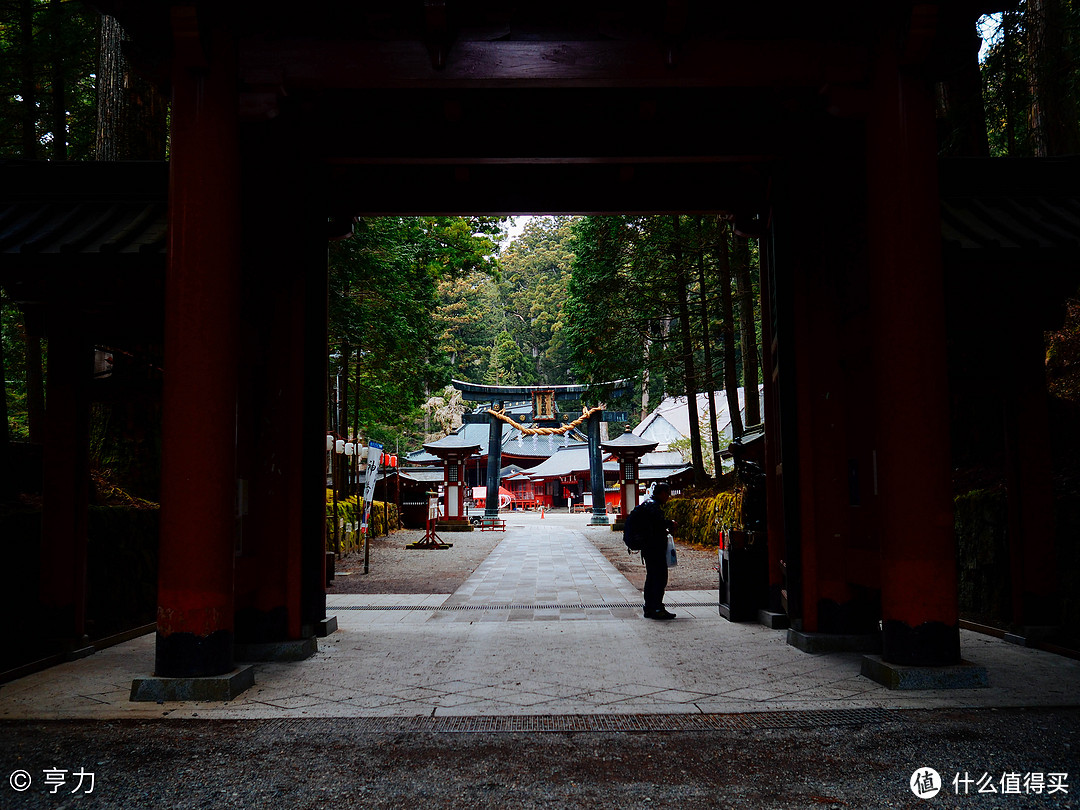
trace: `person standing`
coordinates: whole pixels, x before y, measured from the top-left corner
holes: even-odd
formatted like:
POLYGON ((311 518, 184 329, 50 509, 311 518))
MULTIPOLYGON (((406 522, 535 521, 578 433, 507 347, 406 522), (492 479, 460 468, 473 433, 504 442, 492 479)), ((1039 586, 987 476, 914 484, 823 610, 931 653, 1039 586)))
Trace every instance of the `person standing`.
POLYGON ((668 577, 667 546, 667 533, 674 530, 677 523, 664 515, 663 507, 670 497, 670 485, 665 482, 654 484, 652 498, 643 502, 633 510, 635 531, 640 538, 642 559, 646 567, 646 578, 643 589, 645 618, 660 620, 673 620, 677 615, 666 610, 663 603, 668 577))

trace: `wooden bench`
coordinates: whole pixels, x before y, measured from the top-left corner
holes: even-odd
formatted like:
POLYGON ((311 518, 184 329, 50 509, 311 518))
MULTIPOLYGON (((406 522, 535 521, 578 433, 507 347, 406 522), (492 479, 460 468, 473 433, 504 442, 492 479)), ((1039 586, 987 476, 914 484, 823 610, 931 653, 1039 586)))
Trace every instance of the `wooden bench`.
POLYGON ((506 531, 506 523, 505 519, 485 516, 480 520, 480 531, 506 531))

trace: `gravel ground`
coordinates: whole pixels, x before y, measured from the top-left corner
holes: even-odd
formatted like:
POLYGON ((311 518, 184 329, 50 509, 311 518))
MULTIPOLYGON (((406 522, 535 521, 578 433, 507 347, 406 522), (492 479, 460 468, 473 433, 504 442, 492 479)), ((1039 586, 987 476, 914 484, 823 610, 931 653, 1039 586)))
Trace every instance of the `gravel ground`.
POLYGON ((635 733, 552 732, 542 733, 358 733, 335 720, 0 723, 0 755, 9 773, 22 768, 35 780, 25 793, 0 784, 0 808, 169 808, 173 810, 200 808, 540 808, 749 808, 1073 808, 1080 807, 1080 710, 1050 710, 902 712, 897 720, 873 725, 739 731, 635 733), (1003 774, 1067 772, 1068 793, 1000 795, 1003 774), (50 767, 95 773, 94 793, 71 795, 74 778, 52 795, 41 773, 50 767), (931 800, 918 799, 908 786, 914 771, 935 768, 946 782, 940 794, 931 800), (951 779, 965 772, 975 781, 988 774, 1000 792, 956 795, 951 779))
MULTIPOLYGON (((411 593, 418 594, 453 593, 479 565, 504 536, 501 532, 479 532, 441 533, 442 540, 453 544, 453 548, 438 550, 407 549, 406 545, 422 538, 421 530, 400 530, 388 536, 373 539, 370 544, 367 575, 363 573, 364 565, 363 554, 350 554, 337 561, 335 578, 327 592, 336 594, 389 593, 411 593)), ((678 543, 679 565, 670 571, 668 590, 705 590, 718 588, 717 551, 678 543)), ((577 527, 638 590, 643 586, 645 573, 639 555, 628 555, 621 534, 604 527, 577 527)))

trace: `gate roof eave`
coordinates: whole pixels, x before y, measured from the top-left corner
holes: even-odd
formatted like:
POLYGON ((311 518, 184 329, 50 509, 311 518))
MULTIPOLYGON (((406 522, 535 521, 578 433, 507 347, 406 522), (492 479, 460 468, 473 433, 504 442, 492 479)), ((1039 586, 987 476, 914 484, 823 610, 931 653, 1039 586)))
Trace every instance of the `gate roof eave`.
POLYGON ((591 385, 541 385, 519 386, 498 386, 478 384, 452 379, 451 384, 462 393, 462 398, 467 401, 480 401, 521 399, 530 397, 534 392, 554 392, 556 400, 578 400, 583 395, 599 389, 609 390, 613 392, 629 389, 633 383, 629 378, 591 385))

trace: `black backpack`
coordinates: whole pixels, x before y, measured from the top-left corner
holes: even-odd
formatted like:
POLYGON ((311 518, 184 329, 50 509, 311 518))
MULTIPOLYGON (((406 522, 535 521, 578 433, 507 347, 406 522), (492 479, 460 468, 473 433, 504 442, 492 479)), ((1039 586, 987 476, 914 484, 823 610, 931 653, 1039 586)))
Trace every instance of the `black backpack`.
POLYGON ((639 525, 641 521, 641 516, 638 512, 637 507, 628 514, 624 523, 623 538, 629 553, 638 552, 642 550, 644 538, 639 533, 639 525))

